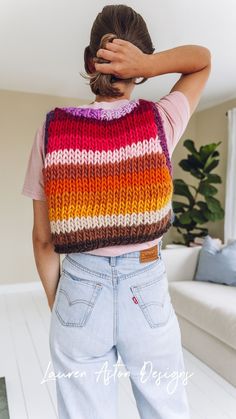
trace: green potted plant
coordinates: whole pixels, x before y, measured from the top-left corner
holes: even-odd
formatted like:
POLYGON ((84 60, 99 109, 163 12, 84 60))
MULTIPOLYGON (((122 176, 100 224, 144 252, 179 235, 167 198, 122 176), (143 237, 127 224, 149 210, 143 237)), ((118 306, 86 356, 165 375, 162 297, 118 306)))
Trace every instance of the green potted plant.
POLYGON ((215 196, 219 190, 212 184, 222 183, 221 176, 211 172, 219 165, 219 153, 216 149, 222 142, 208 144, 200 147, 199 151, 196 150, 194 142, 190 139, 186 139, 183 144, 190 153, 183 159, 179 162, 179 166, 185 171, 190 173, 198 181, 196 185, 188 184, 182 179, 174 179, 174 195, 183 197, 181 200, 173 200, 173 210, 175 214, 173 225, 181 235, 184 241, 180 242, 172 242, 178 244, 183 244, 187 246, 197 237, 205 237, 208 233, 208 229, 202 226, 209 221, 215 221, 224 218, 224 211, 219 200, 215 196))

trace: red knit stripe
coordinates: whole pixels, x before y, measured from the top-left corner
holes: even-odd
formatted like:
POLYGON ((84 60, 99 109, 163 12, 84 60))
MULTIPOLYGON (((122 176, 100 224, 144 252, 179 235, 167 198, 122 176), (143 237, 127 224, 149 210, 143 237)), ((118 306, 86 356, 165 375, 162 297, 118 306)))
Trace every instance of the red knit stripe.
POLYGON ((153 118, 153 113, 150 107, 149 109, 139 110, 137 112, 126 115, 126 119, 121 118, 118 125, 116 120, 109 121, 105 120, 94 121, 94 120, 78 118, 74 119, 68 118, 68 113, 67 115, 66 132, 65 129, 65 120, 55 120, 50 121, 49 132, 48 132, 50 140, 48 146, 48 152, 52 152, 61 149, 76 149, 76 148, 95 151, 105 151, 118 149, 146 139, 154 138, 158 135, 157 127, 153 118), (72 137, 74 137, 72 142, 72 137))

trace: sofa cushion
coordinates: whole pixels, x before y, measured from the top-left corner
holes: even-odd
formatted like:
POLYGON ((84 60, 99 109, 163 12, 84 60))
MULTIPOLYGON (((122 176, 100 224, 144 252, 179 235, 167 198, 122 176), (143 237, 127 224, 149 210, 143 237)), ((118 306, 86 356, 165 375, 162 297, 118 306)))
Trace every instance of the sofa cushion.
POLYGON ((196 271, 193 279, 201 281, 209 281, 229 285, 236 286, 236 239, 229 244, 223 246, 215 240, 208 235, 206 236, 199 254, 199 257, 196 271))
POLYGON ((178 314, 217 338, 236 349, 236 288, 221 284, 197 281, 174 281, 169 283, 169 290, 173 306, 177 314, 178 314))

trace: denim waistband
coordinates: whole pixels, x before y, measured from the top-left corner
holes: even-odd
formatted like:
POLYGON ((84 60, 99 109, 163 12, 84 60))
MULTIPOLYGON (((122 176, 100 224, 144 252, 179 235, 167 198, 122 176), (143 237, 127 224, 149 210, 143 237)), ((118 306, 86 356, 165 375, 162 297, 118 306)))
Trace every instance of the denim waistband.
MULTIPOLYGON (((131 257, 131 258, 135 257, 139 258, 140 256, 140 251, 132 251, 134 252, 129 252, 116 256, 119 257, 131 257)), ((162 253, 161 252, 162 246, 162 240, 161 240, 157 243, 158 249, 158 254, 162 253)), ((145 249, 145 250, 149 250, 147 249, 149 248, 145 249)), ((153 247, 152 245, 151 247, 153 247)))
MULTIPOLYGON (((120 258, 139 258, 141 250, 137 251, 135 251, 129 252, 114 256, 104 255, 98 255, 90 253, 83 252, 83 254, 91 256, 95 256, 100 257, 100 256, 104 258, 113 258, 111 259, 120 258)), ((159 240, 157 244, 158 248, 158 252, 159 256, 161 254, 162 246, 162 240, 163 239, 159 240)), ((148 250, 150 248, 148 248, 144 250, 148 250)), ((153 247, 152 245, 151 247, 153 247)))

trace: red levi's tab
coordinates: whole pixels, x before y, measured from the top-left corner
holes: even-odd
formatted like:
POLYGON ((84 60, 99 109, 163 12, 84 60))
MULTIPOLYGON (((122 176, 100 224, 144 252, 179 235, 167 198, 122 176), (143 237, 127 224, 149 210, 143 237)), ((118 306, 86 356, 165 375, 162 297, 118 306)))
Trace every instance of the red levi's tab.
POLYGON ((135 304, 138 304, 138 301, 136 297, 134 297, 136 296, 132 297, 132 301, 133 300, 135 304))

